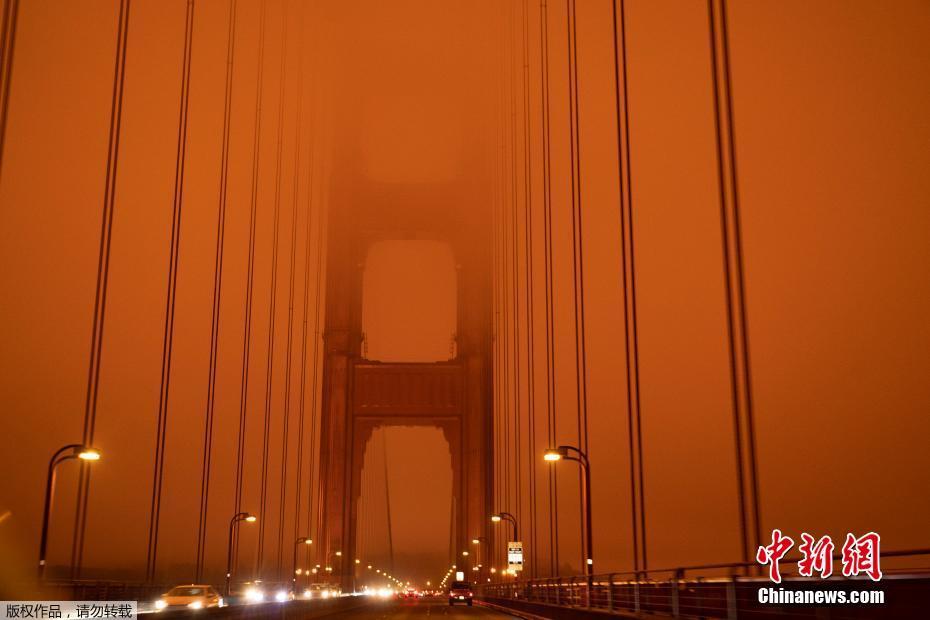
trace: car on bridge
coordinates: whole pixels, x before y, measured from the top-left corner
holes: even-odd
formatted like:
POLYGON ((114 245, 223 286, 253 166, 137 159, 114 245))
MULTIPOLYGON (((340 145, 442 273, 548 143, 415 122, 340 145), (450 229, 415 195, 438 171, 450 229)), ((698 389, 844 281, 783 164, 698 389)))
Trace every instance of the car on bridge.
POLYGON ((154 605, 156 611, 187 608, 196 609, 224 606, 224 600, 212 586, 208 585, 189 584, 176 586, 167 592, 161 595, 154 605))
POLYGON ((449 604, 451 606, 457 603, 464 603, 471 607, 473 603, 473 592, 471 584, 465 581, 454 581, 451 585, 448 598, 449 604))
POLYGON ((322 583, 314 583, 304 590, 303 597, 309 599, 324 599, 332 597, 337 597, 341 595, 341 590, 338 586, 322 583))

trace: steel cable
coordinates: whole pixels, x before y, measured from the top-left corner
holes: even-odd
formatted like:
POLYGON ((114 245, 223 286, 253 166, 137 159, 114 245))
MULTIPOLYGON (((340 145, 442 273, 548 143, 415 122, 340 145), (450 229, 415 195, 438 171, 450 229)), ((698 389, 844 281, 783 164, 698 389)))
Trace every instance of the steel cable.
POLYGON ((2 29, 0 33, 0 179, 2 179, 2 169, 4 158, 6 130, 8 115, 12 73, 16 39, 16 33, 18 22, 19 0, 4 0, 3 6, 2 29))
MULTIPOLYGON (((266 516, 268 499, 268 480, 270 453, 270 434, 272 418, 272 405, 274 369, 275 337, 275 319, 277 300, 277 282, 280 223, 280 208, 283 146, 284 108, 284 97, 286 82, 287 24, 287 12, 288 4, 284 2, 281 27, 282 37, 279 76, 278 117, 275 170, 275 181, 272 240, 272 251, 267 350, 262 459, 260 497, 260 513, 266 516)), ((259 522, 258 541, 255 566, 257 575, 263 574, 264 564, 265 540, 268 518, 261 518, 259 522)), ((281 549, 279 545, 278 550, 277 564, 280 565, 281 549)))
MULTIPOLYGON (((546 311, 545 316, 546 342, 547 392, 547 439, 550 447, 556 444, 556 413, 557 409, 555 375, 553 259, 551 186, 551 155, 548 32, 548 9, 546 0, 541 0, 540 5, 541 92, 542 96, 542 143, 543 159, 542 163, 543 183, 545 290, 546 311)), ((547 472, 549 485, 549 523, 550 575, 557 575, 559 571, 558 560, 558 513, 556 509, 558 498, 557 480, 553 468, 549 468, 547 472)))
MULTIPOLYGON (((258 29, 257 62, 253 142, 252 148, 249 233, 247 247, 247 269, 242 362, 240 381, 240 405, 237 447, 236 486, 234 513, 243 512, 244 469, 245 464, 247 416, 248 410, 248 393, 250 369, 252 322, 252 311, 254 288, 255 246, 259 176, 261 125, 261 102, 263 90, 266 11, 268 5, 264 2, 260 2, 258 29)), ((233 543, 233 571, 238 570, 239 527, 237 523, 233 543)))
POLYGON ((620 205, 621 259, 623 294, 625 355, 630 484, 634 571, 648 569, 646 537, 641 419, 639 361, 639 343, 637 317, 636 285, 630 141, 628 63, 627 52, 625 0, 617 0, 613 0, 613 42, 615 98, 617 110, 617 156, 620 205))
POLYGON ((234 69, 234 56, 237 0, 230 0, 227 39, 227 53, 224 95, 223 128, 221 145, 219 199, 214 275, 214 285, 211 326, 211 337, 204 432, 204 441, 197 550, 195 575, 197 582, 202 582, 205 556, 212 456, 217 363, 220 327, 220 313, 224 259, 229 157, 229 146, 231 122, 231 106, 234 69))
POLYGON ((146 578, 149 583, 154 579, 156 568, 162 494, 169 408, 169 400, 178 275, 179 271, 184 179, 186 155, 193 34, 194 0, 188 0, 185 22, 185 38, 182 70, 181 99, 176 156, 173 209, 172 214, 164 333, 161 366, 161 380, 156 430, 156 447, 154 459, 153 478, 148 544, 146 578))
MULTIPOLYGON (((130 0, 121 0, 119 7, 113 88, 111 98, 111 106, 99 252, 98 258, 91 344, 85 402, 83 445, 93 445, 94 439, 105 321, 111 244, 120 143, 126 56, 129 30, 130 0)), ((82 462, 79 478, 72 543, 71 566, 71 579, 79 578, 82 563, 91 471, 87 464, 82 462)))

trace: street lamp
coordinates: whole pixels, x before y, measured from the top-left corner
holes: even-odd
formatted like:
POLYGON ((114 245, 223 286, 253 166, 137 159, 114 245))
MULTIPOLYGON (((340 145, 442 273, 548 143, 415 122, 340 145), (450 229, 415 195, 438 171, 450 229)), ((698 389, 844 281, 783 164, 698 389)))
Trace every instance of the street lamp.
POLYGON ((472 544, 476 546, 476 567, 479 572, 479 576, 480 578, 481 560, 481 543, 483 542, 487 543, 486 538, 480 536, 472 539, 472 544))
POLYGON ((44 577, 48 537, 48 532, 53 493, 56 467, 63 461, 77 458, 87 462, 98 461, 101 457, 100 451, 81 444, 69 444, 55 452, 49 462, 40 542, 38 572, 38 576, 41 581, 44 577))
POLYGON ((227 567, 225 581, 225 596, 229 598, 230 592, 230 582, 232 566, 232 554, 233 532, 236 523, 243 521, 253 523, 257 520, 257 517, 247 512, 239 512, 232 517, 229 524, 228 548, 227 557, 227 567))
POLYGON ((297 550, 301 544, 308 546, 313 544, 312 538, 306 537, 298 537, 295 542, 293 556, 293 560, 294 574, 293 581, 295 585, 295 593, 296 591, 297 575, 302 574, 297 568, 297 550))
POLYGON ((590 465, 587 455, 578 448, 563 445, 556 448, 547 449, 543 456, 544 460, 551 463, 566 460, 578 462, 581 466, 583 475, 582 492, 582 500, 585 512, 585 544, 586 574, 590 578, 593 574, 593 544, 590 475, 590 465))
POLYGON ((507 512, 502 512, 491 515, 491 522, 498 523, 503 520, 511 523, 513 530, 513 541, 519 541, 518 532, 518 526, 516 518, 511 514, 507 512))

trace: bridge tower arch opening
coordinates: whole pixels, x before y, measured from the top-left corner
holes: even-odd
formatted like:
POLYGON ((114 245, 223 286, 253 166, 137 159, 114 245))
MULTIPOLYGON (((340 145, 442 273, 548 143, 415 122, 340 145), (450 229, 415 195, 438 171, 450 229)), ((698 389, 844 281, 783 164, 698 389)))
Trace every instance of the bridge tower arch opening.
POLYGON ((361 431, 369 436, 364 445, 357 506, 356 545, 360 560, 354 573, 356 587, 384 585, 369 565, 388 570, 393 574, 421 583, 443 573, 454 560, 451 535, 454 530, 454 493, 453 450, 446 433, 441 427, 429 424, 415 426, 372 423, 361 431), (417 450, 408 449, 416 444, 417 450))
POLYGON ((386 240, 373 243, 368 250, 363 269, 362 296, 362 357, 368 360, 386 362, 432 362, 447 361, 455 357, 457 276, 452 248, 447 242, 428 240, 409 239, 405 240, 386 240))

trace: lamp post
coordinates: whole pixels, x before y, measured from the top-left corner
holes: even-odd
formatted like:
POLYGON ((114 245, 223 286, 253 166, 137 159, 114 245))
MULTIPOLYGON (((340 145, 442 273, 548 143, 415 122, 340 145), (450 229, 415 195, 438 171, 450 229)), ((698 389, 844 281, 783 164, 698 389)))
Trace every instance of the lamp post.
POLYGON ((42 580, 45 573, 49 523, 52 503, 56 468, 62 461, 78 458, 86 462, 98 461, 101 457, 100 452, 90 447, 80 444, 70 444, 61 448, 53 454, 49 462, 44 503, 43 517, 41 531, 38 568, 38 579, 42 580))
POLYGON ((329 566, 326 568, 330 575, 329 583, 332 583, 332 578, 334 574, 339 576, 340 585, 343 574, 343 565, 341 559, 343 554, 341 550, 337 550, 330 555, 329 566))
POLYGON ((499 512, 491 516, 491 522, 498 523, 502 521, 507 521, 512 524, 513 541, 515 542, 519 540, 519 532, 517 520, 511 513, 505 512, 499 512))
POLYGON ((227 559, 227 568, 225 578, 225 596, 229 598, 230 592, 230 584, 232 565, 232 553, 233 533, 236 523, 243 521, 251 523, 256 521, 257 517, 247 512, 239 512, 232 517, 229 524, 228 546, 227 559))
POLYGON ((572 446, 559 446, 555 448, 546 450, 543 457, 546 462, 554 463, 564 459, 577 462, 581 465, 583 476, 583 482, 581 492, 585 515, 585 574, 590 578, 593 574, 593 544, 590 475, 590 465, 587 455, 579 449, 572 446))
POLYGON ((481 548, 481 544, 483 541, 486 545, 488 540, 484 537, 480 536, 472 539, 472 544, 476 546, 476 554, 475 565, 478 569, 477 573, 479 574, 477 576, 480 581, 481 575, 482 561, 481 548))
MULTIPOLYGON (((297 580, 298 571, 297 566, 297 555, 299 546, 303 544, 308 546, 313 544, 313 540, 308 537, 300 537, 295 540, 293 559, 293 580, 295 596, 296 596, 297 580)), ((309 582, 309 569, 308 571, 308 584, 309 582)))
POLYGON ((491 515, 491 521, 497 523, 503 520, 512 523, 513 539, 515 541, 519 540, 518 529, 518 524, 516 518, 511 514, 507 512, 502 512, 491 515))

